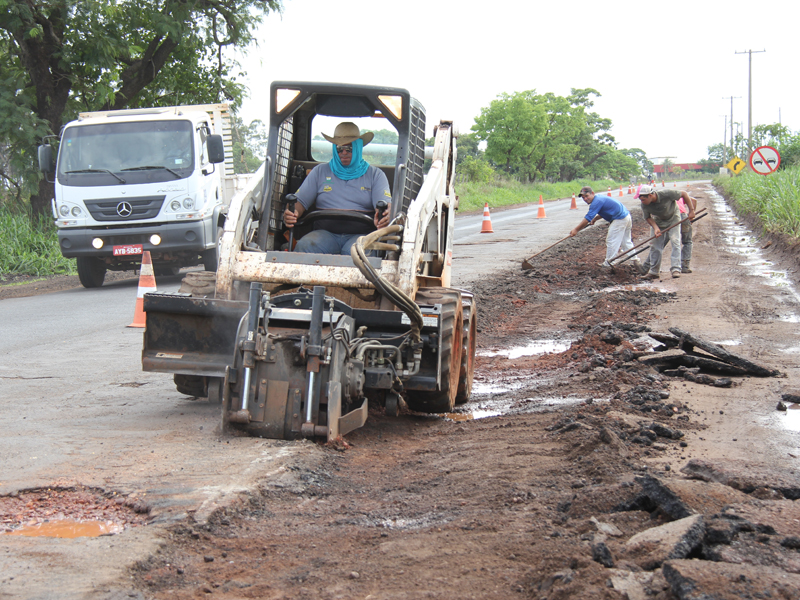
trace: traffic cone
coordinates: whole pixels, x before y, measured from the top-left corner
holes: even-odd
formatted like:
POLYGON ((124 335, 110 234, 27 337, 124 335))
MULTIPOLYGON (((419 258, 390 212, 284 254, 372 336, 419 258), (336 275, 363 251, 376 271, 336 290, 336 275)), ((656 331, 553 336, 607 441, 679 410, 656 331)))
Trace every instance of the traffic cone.
POLYGON ((666 181, 662 180, 662 187, 665 187, 665 182, 666 181))
POLYGON ((673 187, 677 187, 677 183, 675 182, 674 181, 673 187))
POLYGON ((135 310, 134 320, 128 327, 145 328, 145 314, 143 310, 143 297, 145 293, 157 291, 155 279, 150 255, 149 251, 144 251, 142 261, 135 310))
POLYGON ((619 197, 623 197, 623 190, 621 185, 619 188, 619 197))
POLYGON ((629 184, 628 190, 627 194, 628 192, 629 195, 633 193, 632 184, 629 184))
POLYGON ((488 203, 485 203, 481 233, 494 233, 492 227, 489 211, 488 203))
POLYGON ((576 198, 575 194, 573 194, 572 197, 571 203, 570 210, 577 209, 576 198))
POLYGON ((611 194, 611 190, 610 185, 608 188, 607 194, 610 198, 611 194))
POLYGON ((544 206, 543 199, 542 195, 540 194, 539 206, 537 216, 537 218, 546 218, 544 206))

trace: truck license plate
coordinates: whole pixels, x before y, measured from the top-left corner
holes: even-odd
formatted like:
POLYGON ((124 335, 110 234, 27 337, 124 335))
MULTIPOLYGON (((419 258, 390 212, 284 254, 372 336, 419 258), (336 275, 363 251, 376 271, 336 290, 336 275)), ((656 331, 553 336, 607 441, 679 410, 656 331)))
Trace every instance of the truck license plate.
POLYGON ((143 248, 141 244, 135 245, 113 246, 113 255, 115 256, 138 255, 143 253, 143 248))

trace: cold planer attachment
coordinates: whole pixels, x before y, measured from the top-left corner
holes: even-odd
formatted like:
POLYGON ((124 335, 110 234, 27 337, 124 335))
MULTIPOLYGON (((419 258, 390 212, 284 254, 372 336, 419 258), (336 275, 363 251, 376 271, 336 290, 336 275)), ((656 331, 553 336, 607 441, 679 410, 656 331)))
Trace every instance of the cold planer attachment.
POLYGON ((192 297, 192 310, 186 310, 186 295, 157 293, 144 295, 148 322, 143 353, 144 369, 206 376, 209 391, 217 389, 222 401, 223 422, 226 429, 272 439, 322 438, 332 440, 365 424, 369 399, 386 406, 387 412, 396 414, 402 394, 429 394, 438 391, 441 370, 443 309, 441 304, 419 305, 424 323, 418 335, 413 334, 410 317, 400 311, 352 308, 340 300, 326 296, 323 285, 271 298, 260 283, 250 283, 250 302, 192 297), (237 330, 235 338, 225 331, 237 330), (237 320, 239 329, 229 327, 237 320))

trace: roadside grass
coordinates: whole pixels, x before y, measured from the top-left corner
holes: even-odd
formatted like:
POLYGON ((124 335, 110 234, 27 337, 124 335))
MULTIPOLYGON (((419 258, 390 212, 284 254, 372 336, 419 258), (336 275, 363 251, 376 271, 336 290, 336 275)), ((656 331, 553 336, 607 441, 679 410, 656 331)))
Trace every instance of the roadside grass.
MULTIPOLYGON (((544 201, 571 197, 572 193, 577 194, 583 186, 588 185, 592 187, 596 193, 606 193, 610 186, 613 195, 618 193, 620 183, 609 180, 596 181, 584 180, 552 183, 546 182, 540 182, 529 184, 506 180, 498 180, 490 183, 461 182, 456 184, 456 192, 459 197, 459 209, 461 213, 482 210, 486 202, 490 208, 496 207, 527 203, 538 202, 541 194, 544 201)), ((623 185, 623 191, 627 192, 628 183, 623 185)))
POLYGON ((34 218, 22 211, 13 211, 4 206, 0 206, 0 281, 4 280, 3 275, 18 275, 41 276, 60 274, 76 274, 75 261, 62 256, 59 248, 56 229, 51 219, 44 217, 34 218))
POLYGON ((765 232, 783 234, 795 238, 800 238, 800 167, 790 167, 766 176, 749 172, 733 177, 719 176, 714 178, 712 183, 723 190, 726 197, 733 201, 740 210, 759 217, 765 232))

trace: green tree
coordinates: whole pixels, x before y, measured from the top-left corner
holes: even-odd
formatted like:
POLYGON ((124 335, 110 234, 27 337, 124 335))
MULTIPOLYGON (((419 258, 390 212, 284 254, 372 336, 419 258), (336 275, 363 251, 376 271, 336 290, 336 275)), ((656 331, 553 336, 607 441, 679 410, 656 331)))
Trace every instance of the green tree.
POLYGON ((468 154, 456 167, 457 173, 462 176, 465 180, 480 183, 489 183, 493 181, 495 177, 495 172, 492 166, 483 158, 478 158, 468 154))
POLYGON ((34 164, 36 141, 44 133, 57 134, 67 120, 82 110, 116 109, 146 105, 164 105, 239 99, 243 92, 232 73, 234 65, 222 59, 222 48, 231 45, 245 46, 252 41, 252 30, 267 12, 281 10, 280 0, 73 0, 45 0, 37 3, 27 0, 0 0, 0 141, 15 149, 15 158, 11 165, 11 176, 19 178, 31 193, 31 207, 36 214, 46 212, 53 186, 39 177, 19 175, 37 173, 34 164))
POLYGON ((268 139, 268 127, 260 120, 254 120, 248 125, 244 125, 240 117, 233 115, 232 120, 232 144, 234 167, 235 173, 254 173, 264 161, 266 156, 268 139))

